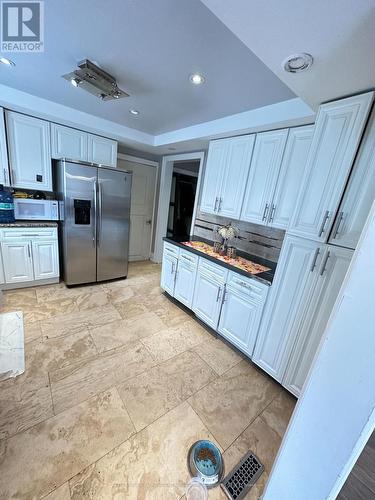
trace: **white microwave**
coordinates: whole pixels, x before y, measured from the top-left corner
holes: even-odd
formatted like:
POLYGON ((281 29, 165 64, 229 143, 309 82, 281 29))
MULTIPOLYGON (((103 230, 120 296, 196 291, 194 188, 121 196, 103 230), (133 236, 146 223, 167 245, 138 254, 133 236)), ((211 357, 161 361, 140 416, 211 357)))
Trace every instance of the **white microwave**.
POLYGON ((14 198, 14 214, 16 220, 59 220, 59 210, 58 201, 54 200, 46 200, 30 199, 14 198))

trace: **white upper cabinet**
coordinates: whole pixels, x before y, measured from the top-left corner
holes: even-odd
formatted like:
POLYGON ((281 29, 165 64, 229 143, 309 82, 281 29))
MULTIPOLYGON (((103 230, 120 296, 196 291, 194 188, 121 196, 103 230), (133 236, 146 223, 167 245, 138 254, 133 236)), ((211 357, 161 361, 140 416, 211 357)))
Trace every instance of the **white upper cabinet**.
POLYGON ((322 259, 322 246, 313 241, 291 236, 286 236, 279 259, 274 280, 269 294, 252 359, 256 363, 277 380, 282 380, 297 333, 298 326, 308 305, 318 274, 322 259))
POLYGON ((210 142, 204 177, 202 193, 200 205, 200 211, 207 213, 216 214, 218 206, 224 168, 226 163, 226 159, 228 151, 227 142, 228 144, 228 139, 224 139, 210 142))
POLYGON ((356 160, 342 199, 329 241, 333 244, 349 248, 355 249, 356 246, 375 197, 375 109, 374 109, 368 125, 356 160))
POLYGON ((285 387, 297 396, 299 396, 313 361, 343 281, 347 271, 353 254, 352 250, 327 245, 323 255, 320 267, 318 271, 319 276, 313 296, 309 303, 308 311, 301 324, 298 331, 297 340, 290 358, 287 369, 282 382, 285 387))
POLYGON ((244 198, 241 215, 240 219, 259 224, 266 224, 270 215, 272 199, 278 177, 288 133, 288 129, 274 131, 261 133, 257 134, 244 198))
POLYGON ((314 125, 309 125, 290 129, 277 182, 270 209, 268 223, 273 227, 284 229, 288 228, 290 219, 293 213, 298 194, 301 184, 301 179, 303 175, 305 166, 313 135, 314 125))
POLYGON ((374 96, 373 92, 363 94, 320 106, 317 118, 312 142, 308 157, 304 176, 302 180, 302 185, 288 231, 296 235, 314 239, 318 241, 326 241, 332 225, 334 215, 337 209, 349 174, 374 96))
POLYGON ((247 135, 221 140, 211 141, 207 161, 200 208, 202 212, 217 214, 231 218, 238 219, 240 215, 241 208, 255 137, 252 135, 247 135))
POLYGON ((56 124, 51 122, 51 134, 52 156, 53 158, 58 159, 65 158, 75 160, 87 161, 88 157, 88 134, 82 131, 56 124))
POLYGON ((222 185, 220 190, 218 208, 218 214, 229 218, 238 219, 240 215, 243 198, 255 139, 255 135, 235 137, 227 141, 227 153, 225 166, 223 172, 222 185))
POLYGON ((90 134, 88 137, 88 161, 94 163, 100 164, 111 167, 116 168, 117 166, 117 141, 102 137, 90 134))
POLYGON ((33 117, 13 112, 6 111, 6 120, 7 126, 9 158, 12 186, 20 188, 50 191, 52 191, 52 176, 50 142, 50 123, 33 117))
POLYGON ((8 186, 10 185, 9 172, 8 158, 7 149, 5 129, 4 114, 3 108, 0 108, 0 184, 8 186))

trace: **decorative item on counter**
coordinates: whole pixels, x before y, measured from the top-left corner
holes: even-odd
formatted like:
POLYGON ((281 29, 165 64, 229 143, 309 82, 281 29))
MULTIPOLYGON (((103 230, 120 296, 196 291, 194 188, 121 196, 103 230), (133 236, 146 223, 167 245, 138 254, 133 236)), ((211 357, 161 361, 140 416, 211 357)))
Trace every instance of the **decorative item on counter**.
POLYGON ((11 223, 15 221, 14 210, 14 203, 13 196, 10 191, 4 189, 4 185, 0 184, 0 223, 11 223))
POLYGON ((237 255, 237 251, 235 247, 233 246, 228 246, 227 250, 227 254, 228 258, 233 259, 235 259, 237 255))
POLYGON ((220 255, 225 256, 227 253, 228 246, 229 242, 235 238, 239 232, 239 229, 233 226, 232 226, 230 222, 229 224, 221 227, 218 231, 218 233, 222 238, 223 239, 222 244, 220 251, 220 255))
POLYGON ((215 253, 219 253, 222 245, 221 242, 217 241, 215 241, 213 245, 213 249, 215 253))
POLYGON ((25 199, 29 198, 29 194, 25 192, 19 191, 15 191, 13 195, 14 198, 21 199, 25 199))

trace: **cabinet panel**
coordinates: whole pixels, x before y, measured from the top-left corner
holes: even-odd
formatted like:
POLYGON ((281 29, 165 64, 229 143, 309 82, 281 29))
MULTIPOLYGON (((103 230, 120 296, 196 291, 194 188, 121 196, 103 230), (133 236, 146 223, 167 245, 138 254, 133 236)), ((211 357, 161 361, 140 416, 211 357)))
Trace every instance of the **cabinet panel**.
POLYGON ((263 302, 259 302, 241 294, 234 290, 227 288, 225 292, 225 296, 221 312, 218 330, 225 338, 251 357, 254 346, 263 308, 263 302))
POLYGON ((57 277, 59 276, 58 242, 56 240, 52 241, 32 241, 32 250, 34 274, 34 280, 43 279, 47 279, 57 277))
POLYGON ((32 281, 34 280, 32 260, 31 249, 31 243, 28 241, 21 241, 13 242, 9 241, 7 242, 2 242, 1 245, 4 269, 5 279, 6 283, 14 283, 32 281))
POLYGON ((177 258, 171 255, 168 252, 164 252, 163 256, 161 276, 161 282, 160 286, 173 297, 174 293, 175 279, 175 275, 177 268, 177 258))
POLYGON ((283 381, 283 385, 289 390, 297 396, 299 396, 313 361, 340 289, 349 266, 354 251, 346 249, 327 245, 319 271, 319 278, 306 315, 300 326, 296 343, 293 350, 283 381))
POLYGON ((67 127, 52 123, 51 124, 52 157, 57 159, 66 158, 75 160, 88 161, 88 134, 82 131, 67 127))
POLYGON ((321 247, 315 242, 291 236, 287 236, 284 241, 274 279, 264 313, 253 357, 254 361, 279 382, 284 374, 291 350, 294 344, 300 322, 305 312, 316 281, 318 277, 317 268, 321 262, 321 247))
POLYGON ((193 303, 193 308, 194 313, 213 329, 217 328, 221 304, 222 294, 224 290, 224 285, 218 282, 212 277, 205 274, 198 269, 195 284, 193 303))
POLYGON ((106 138, 98 136, 93 135, 89 135, 88 140, 88 161, 91 162, 108 166, 115 168, 117 167, 117 142, 113 140, 106 138))
POLYGON ((202 193, 200 204, 200 209, 202 212, 215 214, 218 207, 223 174, 223 170, 225 165, 228 151, 228 140, 219 140, 210 142, 206 166, 205 169, 202 193))
POLYGON ((196 266, 184 261, 184 258, 180 257, 178 264, 177 273, 175 282, 174 297, 182 303, 187 307, 191 308, 193 299, 194 291, 194 287, 196 275, 196 266))
POLYGON ((355 249, 375 197, 375 108, 368 125, 357 157, 342 199, 329 241, 336 245, 355 249))
POLYGON ((294 210, 304 171, 308 154, 313 136, 314 126, 309 126, 294 128, 290 129, 277 183, 270 211, 269 223, 274 227, 284 229, 288 228, 290 219, 294 210))
POLYGON ((222 216, 238 219, 240 216, 241 209, 252 153, 255 140, 255 135, 251 135, 232 138, 228 142, 228 150, 226 158, 226 162, 223 171, 223 178, 218 207, 218 213, 222 216))
POLYGON ((7 111, 6 116, 8 139, 9 158, 12 186, 21 188, 52 191, 52 176, 50 142, 50 123, 33 117, 7 111))
POLYGON ((262 224, 266 224, 270 213, 270 206, 277 179, 288 134, 288 129, 274 131, 257 134, 245 194, 241 215, 241 219, 247 221, 262 224))
POLYGON ((5 129, 4 114, 3 108, 0 108, 0 183, 6 186, 10 186, 9 172, 8 157, 6 139, 5 129))
POLYGON ((374 92, 365 94, 322 105, 318 113, 301 189, 291 221, 289 231, 297 235, 314 239, 318 241, 326 241, 342 194, 344 189, 371 105, 374 92))
MULTIPOLYGON (((4 284, 5 283, 5 279, 3 263, 1 252, 0 253, 0 285, 4 284)), ((0 300, 1 302, 1 298, 0 296, 0 300)), ((0 289, 1 291, 1 286, 0 289)), ((1 292, 0 294, 1 296, 1 292)))

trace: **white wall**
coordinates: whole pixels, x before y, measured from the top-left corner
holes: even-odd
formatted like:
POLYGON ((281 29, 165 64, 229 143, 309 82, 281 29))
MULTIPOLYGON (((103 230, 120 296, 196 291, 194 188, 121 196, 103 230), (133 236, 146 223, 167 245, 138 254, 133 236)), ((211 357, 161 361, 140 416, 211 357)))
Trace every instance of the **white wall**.
POLYGON ((374 425, 372 413, 375 405, 375 202, 373 208, 327 327, 319 353, 286 434, 263 498, 265 500, 320 500, 335 498, 349 471, 364 445, 374 425))

